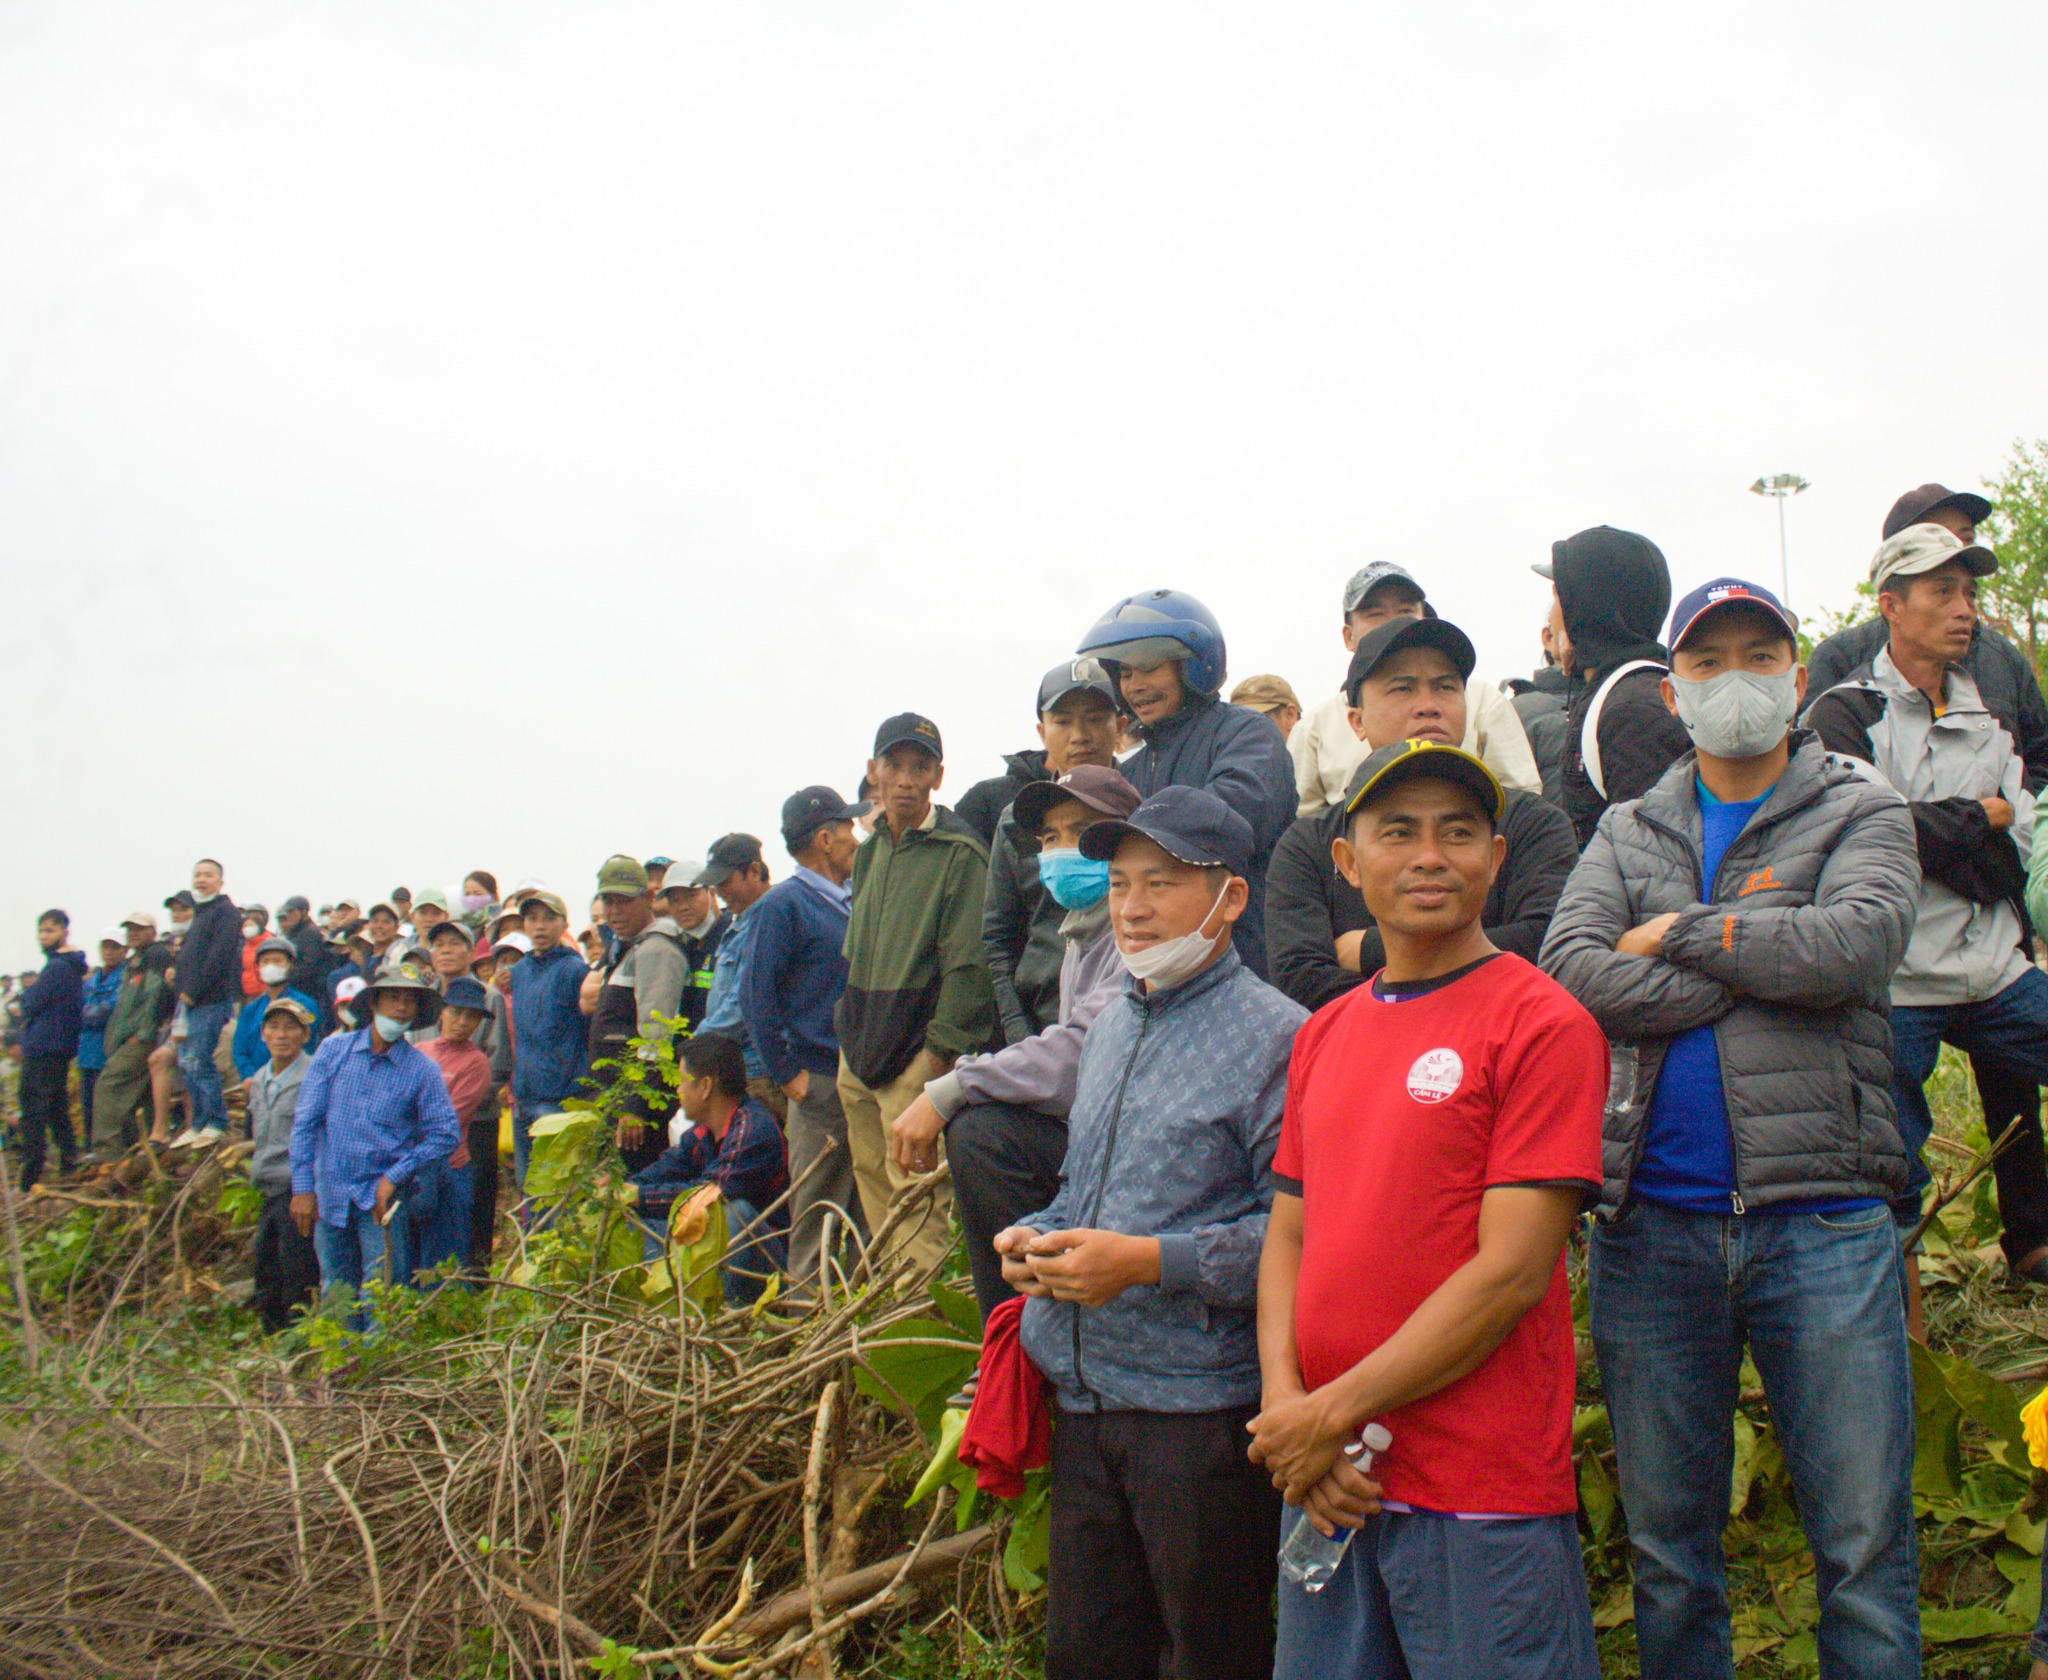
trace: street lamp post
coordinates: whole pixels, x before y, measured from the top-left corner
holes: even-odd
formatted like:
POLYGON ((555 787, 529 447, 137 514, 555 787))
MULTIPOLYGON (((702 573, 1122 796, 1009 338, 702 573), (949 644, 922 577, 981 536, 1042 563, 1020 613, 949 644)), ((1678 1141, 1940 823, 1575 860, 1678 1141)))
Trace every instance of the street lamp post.
POLYGON ((1781 599, 1788 608, 1791 604, 1789 586, 1789 565, 1786 536, 1785 504, 1787 499, 1809 487, 1809 481, 1793 473, 1779 473, 1757 479, 1749 488, 1752 493, 1774 499, 1777 503, 1781 558, 1781 599))

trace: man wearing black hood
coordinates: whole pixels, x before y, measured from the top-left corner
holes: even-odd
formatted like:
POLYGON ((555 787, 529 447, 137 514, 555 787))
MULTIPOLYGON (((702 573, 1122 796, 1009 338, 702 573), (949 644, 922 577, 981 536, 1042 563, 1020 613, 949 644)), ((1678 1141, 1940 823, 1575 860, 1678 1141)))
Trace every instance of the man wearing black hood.
POLYGON ((1689 735, 1663 703, 1661 688, 1669 658, 1658 637, 1672 597, 1669 570, 1663 553, 1645 536, 1602 525, 1552 544, 1552 561, 1531 568, 1554 585, 1550 627, 1554 649, 1574 688, 1568 707, 1561 783, 1564 807, 1583 848, 1608 805, 1641 797, 1691 745, 1689 735))
POLYGON ((983 939, 1006 1043, 1019 1043, 1058 1022, 1060 1009, 1060 977, 1066 944, 1059 930, 1068 912, 1046 893, 1038 881, 1035 839, 1018 831, 1010 809, 1030 780, 1049 782, 1082 765, 1113 767, 1117 740, 1115 696, 1106 669, 1091 657, 1065 660, 1042 676, 1036 705, 1043 751, 1012 756, 1013 766, 1030 760, 1037 772, 1025 781, 1005 785, 1001 779, 976 785, 963 800, 958 813, 966 818, 968 803, 1002 783, 1001 803, 993 812, 983 939))

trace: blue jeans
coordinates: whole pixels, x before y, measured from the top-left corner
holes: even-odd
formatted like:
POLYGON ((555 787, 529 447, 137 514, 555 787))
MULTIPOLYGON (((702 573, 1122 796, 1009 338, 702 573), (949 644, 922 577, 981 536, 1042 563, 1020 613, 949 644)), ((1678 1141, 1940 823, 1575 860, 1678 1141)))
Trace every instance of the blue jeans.
POLYGON ((214 1059, 217 1042, 229 1019, 231 1004, 221 1003, 188 1007, 186 1012, 187 1034, 177 1059, 191 1102, 191 1123, 194 1129, 225 1130, 227 1115, 223 1083, 214 1059))
POLYGON ((460 1265, 467 1264, 471 1186, 471 1167, 455 1168, 440 1160, 421 1169, 401 1192, 402 1206, 389 1227, 393 1281, 413 1284, 417 1273, 434 1271, 451 1258, 460 1265))
MULTIPOLYGON (((314 1227, 314 1245, 324 1293, 345 1289, 359 1297, 362 1286, 369 1280, 382 1278, 387 1249, 386 1229, 376 1223, 371 1210, 350 1205, 346 1225, 337 1226, 317 1218, 314 1227)), ((371 1318, 366 1307, 359 1307, 348 1320, 351 1330, 368 1330, 371 1318)))
POLYGON ((1615 1437, 1621 1497, 1634 1550, 1636 1631, 1643 1672, 1666 1680, 1726 1680, 1733 1674, 1723 1554, 1733 1456, 1732 1422, 1745 1343, 1756 1363, 1816 1566, 1820 1673, 1828 1680, 1906 1680, 1920 1675, 1919 1571, 1910 1482, 1915 1445, 1913 1388, 1904 1322, 1902 1264, 1895 1225, 1884 1206, 1847 1213, 1726 1216, 1680 1212, 1638 1200, 1592 1236, 1591 1327, 1615 1437))
MULTIPOLYGON (((740 1199, 726 1199, 725 1208, 730 1246, 723 1267, 723 1293, 727 1306, 750 1306, 762 1296, 769 1277, 787 1269, 788 1235, 785 1229, 764 1230, 742 1244, 739 1240, 740 1233, 759 1219, 758 1209, 740 1199)), ((641 1221, 652 1234, 643 1237, 643 1256, 650 1262, 660 1257, 666 1245, 667 1218, 643 1216, 641 1221)), ((678 1200, 690 1192, 686 1188, 678 1200)))
MULTIPOLYGON (((1471 1520, 1436 1514, 1384 1512, 1358 1529, 1334 1575, 1319 1593, 1280 1578, 1274 1680, 1598 1680, 1600 1669, 1575 1515, 1471 1520)), ((1282 1542, 1305 1514, 1289 1508, 1281 1520, 1282 1542)))
POLYGON ((1909 1193, 1894 1204, 1895 1214, 1905 1226, 1918 1223, 1923 1192, 1931 1177, 1921 1157, 1933 1124, 1923 1086, 1934 1070, 1943 1041, 1967 1053, 2006 1064, 2037 1084, 2048 1084, 2048 975, 2031 967, 2006 988, 1980 1003, 1943 1006, 1892 1006, 1890 1020, 1894 1041, 1894 1088, 1902 1135, 1909 1154, 1909 1193))

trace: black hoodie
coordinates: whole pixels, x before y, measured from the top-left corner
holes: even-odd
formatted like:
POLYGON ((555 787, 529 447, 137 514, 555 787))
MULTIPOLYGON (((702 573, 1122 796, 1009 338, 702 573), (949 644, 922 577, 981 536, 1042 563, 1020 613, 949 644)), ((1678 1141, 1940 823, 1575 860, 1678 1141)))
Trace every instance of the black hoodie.
POLYGON ((1005 755, 1006 773, 974 784, 954 807, 954 814, 974 829, 986 845, 992 844, 1000 817, 1026 785, 1050 779, 1045 754, 1040 748, 1005 755))
POLYGON ((1667 667, 1669 656, 1658 638, 1671 602, 1670 569, 1657 545, 1637 534, 1601 525, 1553 545, 1552 572, 1577 677, 1567 711, 1561 784, 1564 806, 1583 848, 1608 805, 1641 797, 1692 744, 1684 728, 1664 704, 1661 692, 1662 669, 1638 669, 1614 685, 1603 701, 1596 733, 1606 793, 1596 790, 1585 768, 1582 737, 1586 711, 1606 676, 1625 664, 1640 660, 1667 667))

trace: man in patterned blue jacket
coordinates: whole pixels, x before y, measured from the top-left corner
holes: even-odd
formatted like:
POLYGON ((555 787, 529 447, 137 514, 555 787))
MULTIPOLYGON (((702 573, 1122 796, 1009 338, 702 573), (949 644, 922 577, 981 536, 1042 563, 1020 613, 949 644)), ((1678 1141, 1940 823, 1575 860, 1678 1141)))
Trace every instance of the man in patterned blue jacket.
POLYGON ((1081 853, 1108 865, 1110 918, 1129 984, 1093 1021, 1082 1051, 1061 1186, 1050 1207, 995 1237, 1006 1281, 1026 1296, 1022 1344, 1054 1386, 1061 1412, 1052 1461, 1047 1680, 1157 1676, 1165 1651, 1184 1680, 1271 1672, 1278 1495, 1246 1454, 1245 1422, 1258 1410, 1260 1375, 1255 1316, 1257 1277, 1292 1039, 1307 1012, 1251 973, 1233 948, 1232 929, 1246 909, 1255 838, 1246 821, 1208 790, 1169 785, 1121 821, 1097 822, 1081 835, 1081 853))

